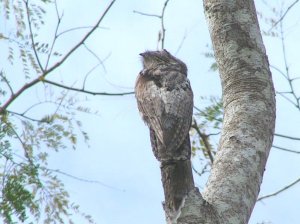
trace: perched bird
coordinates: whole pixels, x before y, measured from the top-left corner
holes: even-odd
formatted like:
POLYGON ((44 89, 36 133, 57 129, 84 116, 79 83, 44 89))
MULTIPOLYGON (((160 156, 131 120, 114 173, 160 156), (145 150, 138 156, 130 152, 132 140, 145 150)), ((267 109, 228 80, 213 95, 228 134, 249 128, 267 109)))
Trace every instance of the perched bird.
POLYGON ((193 93, 187 75, 187 67, 182 61, 172 55, 166 50, 160 51, 148 51, 141 53, 143 65, 143 69, 138 76, 135 87, 135 93, 139 110, 143 119, 150 129, 150 135, 152 147, 155 155, 158 160, 162 162, 166 161, 181 160, 189 159, 191 154, 190 150, 189 131, 192 119, 193 103, 193 93))

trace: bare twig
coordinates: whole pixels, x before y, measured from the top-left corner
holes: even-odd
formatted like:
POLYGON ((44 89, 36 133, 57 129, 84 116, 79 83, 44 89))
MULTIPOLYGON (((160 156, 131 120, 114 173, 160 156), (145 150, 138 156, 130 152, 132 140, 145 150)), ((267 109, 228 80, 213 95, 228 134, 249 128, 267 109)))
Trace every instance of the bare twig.
POLYGON ((85 89, 85 87, 87 79, 92 72, 98 67, 99 67, 100 63, 98 63, 88 71, 85 76, 84 79, 82 86, 82 89, 85 89))
POLYGON ((212 148, 210 144, 208 139, 209 137, 209 136, 201 132, 197 123, 195 119, 193 121, 192 128, 194 128, 199 136, 202 140, 204 144, 206 151, 211 163, 212 164, 214 160, 214 157, 212 153, 212 148))
MULTIPOLYGON (((62 93, 62 95, 61 99, 60 99, 55 111, 54 114, 57 114, 59 110, 62 105, 63 102, 67 95, 70 90, 66 90, 68 91, 64 91, 64 93, 62 93)), ((72 87, 71 85, 70 87, 72 87)))
POLYGON ((278 93, 286 99, 299 109, 300 109, 300 106, 299 99, 296 94, 295 91, 293 83, 293 79, 291 79, 289 71, 289 67, 288 65, 286 52, 284 35, 283 28, 282 20, 280 20, 280 36, 282 48, 284 62, 285 68, 285 74, 278 69, 275 69, 281 74, 285 77, 289 85, 291 92, 291 94, 296 102, 295 102, 291 100, 287 97, 284 97, 284 95, 279 92, 278 93))
POLYGON ((221 133, 219 132, 215 133, 213 133, 207 134, 208 137, 211 136, 219 135, 221 133))
POLYGON ((161 45, 162 49, 164 49, 165 33, 166 31, 164 23, 164 16, 167 5, 169 1, 170 0, 166 0, 163 7, 161 17, 161 26, 162 30, 161 41, 161 45))
POLYGON ((49 103, 53 103, 50 101, 46 101, 42 102, 38 102, 34 104, 33 104, 20 114, 24 115, 34 108, 34 107, 38 106, 42 104, 49 103))
MULTIPOLYGON (((79 26, 81 27, 76 27, 68 29, 63 31, 58 34, 57 33, 57 38, 58 38, 63 35, 70 32, 84 29, 90 29, 94 27, 92 26, 79 26)), ((106 30, 110 30, 109 29, 108 27, 99 27, 101 26, 97 27, 97 28, 106 30)))
POLYGON ((93 27, 82 39, 82 40, 77 43, 62 59, 46 71, 46 75, 54 70, 58 67, 65 61, 70 57, 70 55, 82 45, 84 44, 84 43, 89 37, 98 27, 101 22, 104 18, 105 16, 116 0, 112 0, 111 2, 106 9, 102 15, 93 27))
POLYGON ((198 176, 202 176, 204 173, 208 172, 207 168, 209 164, 208 163, 206 164, 205 165, 200 173, 192 164, 192 169, 198 176))
POLYGON ((298 140, 299 142, 300 138, 296 137, 289 136, 276 133, 274 135, 279 137, 286 138, 293 140, 298 140))
POLYGON ((161 19, 161 15, 152 14, 144 13, 139 11, 133 10, 133 13, 139 14, 145 16, 153 17, 157 17, 157 18, 161 19))
POLYGON ((102 59, 99 59, 99 63, 97 64, 87 72, 84 78, 83 85, 83 87, 81 88, 85 89, 85 87, 87 80, 88 76, 100 65, 102 65, 103 68, 105 68, 104 63, 110 56, 111 54, 110 52, 105 58, 101 60, 102 59))
POLYGON ((275 93, 280 95, 294 106, 299 109, 300 109, 299 105, 298 105, 286 96, 285 95, 285 94, 280 93, 282 92, 275 91, 277 92, 275 93))
POLYGON ((300 178, 299 178, 290 184, 275 192, 271 194, 266 195, 259 198, 258 197, 257 201, 265 200, 263 199, 269 198, 273 196, 275 196, 290 188, 299 182, 300 182, 300 178))
POLYGON ((90 53, 98 60, 99 64, 101 64, 102 67, 105 73, 107 73, 107 71, 103 62, 95 52, 94 52, 84 43, 83 45, 88 52, 90 53))
POLYGON ((286 10, 281 16, 277 22, 275 22, 269 30, 268 32, 269 32, 275 27, 279 24, 277 23, 281 23, 289 11, 295 4, 299 2, 299 0, 297 0, 293 2, 286 10))
POLYGON ((45 69, 47 70, 48 66, 51 56, 52 53, 55 45, 55 43, 57 39, 57 35, 59 27, 61 22, 62 16, 59 15, 58 7, 57 5, 57 1, 55 0, 55 5, 57 17, 57 23, 55 31, 53 40, 51 46, 50 51, 49 51, 46 63, 45 69))
POLYGON ((277 146, 273 145, 272 147, 276 149, 282 150, 288 152, 295 153, 296 154, 300 154, 300 151, 298 151, 292 150, 277 146))
POLYGON ((17 115, 18 116, 26 119, 31 121, 38 122, 43 122, 41 120, 33 118, 30 117, 25 115, 26 114, 20 113, 18 113, 13 111, 7 110, 8 113, 13 115, 17 115))
POLYGON ((144 16, 155 17, 161 20, 161 31, 159 33, 158 44, 161 40, 161 48, 164 49, 165 33, 166 31, 164 21, 164 16, 167 5, 169 1, 170 0, 166 0, 162 9, 161 15, 145 13, 138 11, 134 10, 133 12, 144 16))
POLYGON ((177 49, 175 53, 175 55, 177 55, 181 49, 185 41, 187 36, 187 32, 186 31, 177 49))
POLYGON ((285 73, 281 70, 275 66, 274 65, 270 65, 270 67, 274 69, 278 72, 280 73, 278 74, 281 74, 286 80, 287 78, 287 77, 285 73))
POLYGON ((55 86, 69 90, 80 92, 92 95, 96 95, 113 96, 119 96, 130 95, 134 94, 134 92, 130 92, 116 93, 97 92, 90 91, 83 89, 76 88, 68 86, 58 83, 45 79, 42 81, 44 82, 55 86))
POLYGON ((62 171, 57 169, 53 169, 45 168, 44 169, 61 174, 62 175, 66 176, 79 181, 87 183, 98 184, 107 188, 119 191, 125 192, 125 190, 124 189, 120 189, 106 184, 100 181, 96 180, 91 180, 83 178, 78 177, 62 171))

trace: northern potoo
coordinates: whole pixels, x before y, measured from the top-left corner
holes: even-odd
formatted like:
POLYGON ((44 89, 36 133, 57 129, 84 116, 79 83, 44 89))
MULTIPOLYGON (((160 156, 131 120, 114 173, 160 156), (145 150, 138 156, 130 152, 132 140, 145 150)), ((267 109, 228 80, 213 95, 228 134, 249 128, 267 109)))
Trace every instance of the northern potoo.
POLYGON ((148 51, 141 53, 143 65, 143 69, 138 76, 135 87, 135 92, 139 110, 143 119, 150 129, 150 135, 152 147, 156 158, 161 162, 168 162, 178 160, 185 160, 190 158, 189 131, 191 125, 193 105, 193 95, 187 75, 187 67, 182 61, 173 56, 166 50, 160 51, 148 51), (189 144, 187 147, 182 147, 183 143, 189 144))

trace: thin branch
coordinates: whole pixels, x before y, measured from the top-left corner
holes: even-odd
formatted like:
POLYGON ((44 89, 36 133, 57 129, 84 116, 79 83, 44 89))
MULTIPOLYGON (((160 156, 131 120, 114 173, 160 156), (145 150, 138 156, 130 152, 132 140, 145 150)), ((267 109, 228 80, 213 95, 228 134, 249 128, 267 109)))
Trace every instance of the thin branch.
POLYGON ((124 189, 120 189, 106 184, 97 180, 91 180, 83 178, 78 177, 62 171, 57 169, 54 169, 44 168, 50 171, 55 172, 60 174, 71 178, 79 181, 87 183, 98 184, 107 188, 119 191, 125 192, 125 190, 124 189))
POLYGON ((201 109, 194 105, 194 110, 195 108, 198 112, 202 113, 200 112, 203 112, 201 109))
POLYGON ((214 158, 212 152, 212 148, 210 144, 208 139, 209 137, 209 136, 201 132, 197 123, 195 119, 193 121, 192 128, 194 128, 198 134, 201 139, 202 139, 207 153, 210 160, 211 164, 213 164, 214 158))
POLYGON ((23 141, 15 129, 11 124, 7 123, 6 123, 11 129, 14 133, 17 139, 18 139, 22 146, 24 150, 24 154, 28 161, 29 161, 30 165, 35 166, 33 160, 32 161, 32 157, 28 152, 28 148, 27 146, 23 141))
POLYGON ((16 115, 20 117, 24 118, 31 121, 38 122, 42 122, 42 121, 38 119, 32 118, 23 114, 24 113, 19 113, 12 111, 7 110, 8 113, 11 114, 16 115))
POLYGON ((155 17, 161 20, 161 31, 159 33, 158 44, 161 40, 161 45, 162 49, 164 49, 165 33, 166 31, 164 23, 164 16, 166 8, 168 4, 169 0, 166 0, 162 9, 161 15, 145 13, 139 11, 133 10, 133 13, 136 13, 144 16, 155 17))
POLYGON ((299 105, 295 103, 290 99, 286 96, 280 92, 276 91, 277 92, 275 93, 280 95, 289 102, 297 108, 300 109, 299 105))
MULTIPOLYGON (((70 32, 84 29, 90 29, 94 27, 92 26, 79 26, 81 27, 76 27, 68 29, 67 29, 63 31, 58 34, 57 33, 57 38, 58 38, 63 35, 70 32)), ((97 28, 105 30, 109 30, 109 28, 107 27, 101 27, 103 26, 99 27, 101 26, 97 27, 97 28)))
POLYGON ((85 90, 86 89, 81 89, 68 86, 58 83, 45 79, 42 81, 44 82, 55 86, 69 90, 80 92, 92 95, 96 95, 113 96, 119 96, 130 95, 134 94, 134 92, 130 92, 116 93, 97 92, 85 90))
POLYGON ((300 138, 296 137, 289 136, 276 133, 274 135, 279 137, 286 138, 293 140, 297 140, 300 141, 300 138))
POLYGON ((59 102, 55 111, 53 114, 57 114, 60 108, 61 107, 64 100, 67 96, 67 95, 70 90, 64 91, 66 93, 61 93, 63 94, 60 100, 59 101, 59 102))
POLYGON ((177 55, 181 49, 185 41, 187 36, 187 32, 186 31, 177 49, 175 53, 175 55, 177 55))
POLYGON ((276 149, 278 149, 284 151, 293 153, 298 154, 300 154, 300 151, 298 151, 292 150, 277 146, 273 145, 272 147, 276 149))
POLYGON ((294 92, 290 91, 277 91, 278 94, 292 94, 294 92))
POLYGON ((110 53, 102 60, 100 59, 99 63, 95 65, 92 69, 89 70, 85 76, 83 83, 83 87, 81 88, 85 89, 85 87, 87 80, 88 76, 101 64, 103 65, 103 68, 105 68, 104 63, 110 56, 112 54, 110 53))
POLYGON ((144 16, 155 17, 161 19, 161 15, 152 14, 144 13, 139 11, 133 10, 133 13, 139 14, 144 16))
POLYGON ((99 64, 101 64, 102 67, 105 73, 107 73, 107 71, 103 62, 96 53, 91 50, 86 44, 83 44, 83 45, 88 52, 90 53, 98 60, 99 64))
POLYGON ((27 83, 20 88, 15 94, 11 95, 11 96, 7 102, 1 107, 0 108, 0 114, 4 112, 11 103, 25 91, 36 84, 37 83, 41 81, 41 78, 44 76, 39 76, 39 77, 35 79, 28 83, 27 83))
POLYGON ((31 43, 34 54, 40 68, 43 73, 44 71, 44 69, 42 65, 36 49, 33 33, 31 21, 30 17, 29 0, 24 1, 26 10, 27 18, 28 25, 30 34, 31 43))
POLYGON ((3 71, 1 71, 0 74, 0 76, 4 82, 5 82, 9 89, 11 93, 12 96, 14 93, 14 92, 11 85, 10 84, 10 83, 7 79, 5 75, 4 76, 3 71))
POLYGON ((85 89, 86 82, 89 75, 98 67, 99 67, 100 63, 98 63, 88 71, 85 76, 84 79, 82 87, 82 89, 85 89))
POLYGON ((53 103, 51 101, 47 101, 41 102, 40 100, 40 102, 33 104, 20 114, 24 115, 29 112, 29 111, 35 107, 45 103, 53 103))
POLYGON ((283 29, 283 25, 281 20, 280 23, 280 36, 282 48, 284 62, 285 68, 286 79, 287 79, 290 89, 292 93, 293 98, 296 100, 296 103, 293 104, 297 106, 296 107, 300 109, 300 105, 295 92, 293 84, 290 77, 289 69, 287 59, 285 44, 284 34, 283 29))
POLYGON ((161 41, 161 45, 162 49, 164 49, 165 33, 166 31, 164 23, 164 16, 167 5, 169 1, 170 0, 166 0, 163 7, 161 17, 161 22, 162 32, 161 41))
POLYGON ((288 78, 284 72, 275 66, 274 65, 270 65, 270 67, 274 69, 278 72, 286 79, 288 79, 288 78))
POLYGON ((116 0, 112 0, 111 2, 106 9, 102 15, 90 31, 83 37, 81 41, 76 44, 63 58, 53 66, 50 68, 45 72, 46 75, 54 70, 58 67, 65 61, 69 58, 71 54, 81 46, 98 27, 101 22, 104 18, 105 16, 116 0))
POLYGON ((204 173, 208 172, 207 167, 209 164, 207 163, 203 168, 201 172, 199 172, 192 164, 192 169, 198 176, 202 176, 204 173))
POLYGON ((57 21, 58 19, 55 31, 53 40, 51 46, 47 59, 45 69, 47 70, 50 59, 52 53, 57 39, 57 35, 58 31, 62 18, 63 17, 59 15, 58 7, 57 5, 57 1, 55 0, 55 6, 57 17, 57 21))
POLYGON ((290 184, 275 192, 274 193, 263 196, 257 199, 257 201, 260 201, 265 199, 268 198, 275 196, 290 188, 299 182, 300 182, 300 178, 299 178, 290 184))
POLYGON ((275 27, 279 24, 277 23, 281 23, 289 11, 295 4, 299 2, 299 0, 297 0, 293 2, 286 10, 281 16, 277 22, 275 22, 269 30, 268 32, 269 32, 275 27))

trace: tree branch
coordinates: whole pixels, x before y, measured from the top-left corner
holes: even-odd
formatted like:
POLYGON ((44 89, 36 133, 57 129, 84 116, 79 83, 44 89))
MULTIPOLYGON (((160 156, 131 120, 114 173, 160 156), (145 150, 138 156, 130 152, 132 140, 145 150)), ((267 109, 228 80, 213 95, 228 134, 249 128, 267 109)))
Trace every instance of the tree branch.
POLYGON ((68 86, 58 83, 45 79, 42 81, 44 82, 55 86, 69 90, 80 92, 92 95, 96 95, 113 96, 119 96, 130 95, 134 94, 134 92, 130 92, 116 93, 97 92, 90 91, 83 89, 76 88, 68 86))
POLYGON ((55 43, 57 39, 57 35, 59 27, 61 22, 62 16, 59 15, 58 7, 57 5, 57 1, 55 0, 55 5, 57 17, 57 21, 58 19, 55 31, 53 40, 51 46, 47 59, 45 69, 47 70, 51 55, 53 51, 55 44, 55 43))
POLYGON ((133 10, 133 13, 139 14, 145 16, 153 17, 157 17, 157 18, 161 19, 161 15, 152 14, 144 13, 139 11, 133 10))
POLYGON ((298 98, 296 95, 292 81, 292 79, 290 77, 289 69, 288 65, 286 52, 285 45, 285 41, 283 29, 282 22, 282 20, 280 20, 280 36, 282 48, 284 62, 285 68, 285 75, 286 79, 288 82, 291 92, 292 95, 296 102, 297 103, 293 103, 299 110, 300 108, 300 106, 298 98))
POLYGON ((161 45, 162 49, 164 49, 165 33, 166 30, 164 24, 164 16, 167 5, 169 1, 170 0, 166 0, 162 9, 162 11, 161 15, 152 14, 144 13, 139 11, 133 10, 133 12, 144 16, 155 17, 161 20, 161 31, 159 33, 158 44, 159 42, 160 41, 161 41, 161 45))
MULTIPOLYGON (((214 158, 212 154, 212 149, 208 139, 209 137, 209 136, 201 132, 198 125, 196 120, 194 118, 193 121, 192 128, 194 128, 198 134, 201 139, 202 139, 208 156, 210 160, 211 164, 213 164, 214 158)), ((205 157, 205 154, 204 155, 205 157)))
MULTIPOLYGON (((0 108, 0 114, 4 112, 11 103, 15 100, 25 91, 36 84, 44 80, 46 76, 56 69, 57 68, 67 60, 73 52, 79 48, 97 28, 105 16, 116 0, 112 0, 102 15, 92 29, 84 36, 82 40, 75 45, 62 59, 50 68, 47 70, 43 71, 43 74, 38 77, 30 82, 22 86, 15 94, 11 95, 11 96, 7 102, 1 107, 0 108)), ((28 1, 25 1, 26 6, 28 9, 28 1)), ((33 43, 33 49, 35 49, 34 42, 33 43)), ((28 12, 28 18, 29 16, 29 10, 28 12)))
MULTIPOLYGON (((64 34, 69 33, 67 32, 77 31, 75 30, 90 29, 94 27, 92 26, 83 26, 79 27, 76 27, 65 30, 57 34, 57 38, 63 35, 64 34)), ((96 27, 99 28, 104 29, 108 29, 110 28, 102 27, 96 27)))
POLYGON ((105 67, 104 63, 95 52, 94 52, 85 44, 83 44, 83 45, 88 52, 90 53, 98 60, 99 64, 101 64, 102 67, 105 73, 107 73, 107 71, 105 67))
POLYGON ((273 145, 272 146, 272 147, 277 149, 289 152, 293 153, 300 154, 300 151, 298 151, 292 150, 277 146, 273 145))
POLYGON ((300 182, 300 178, 299 178, 290 184, 275 192, 274 193, 263 196, 257 199, 257 201, 259 201, 269 198, 273 196, 275 196, 290 188, 299 182, 300 182))
POLYGON ((299 2, 299 0, 297 0, 293 2, 287 9, 279 19, 277 22, 275 22, 269 30, 268 32, 269 32, 275 27, 278 25, 279 22, 280 24, 285 17, 289 11, 295 4, 299 2))
POLYGON ((4 76, 3 71, 0 71, 0 76, 4 82, 5 82, 9 89, 11 93, 12 96, 14 93, 14 92, 11 85, 10 84, 10 83, 7 79, 5 75, 4 76))
POLYGON ((8 113, 14 115, 18 115, 16 116, 22 117, 28 120, 36 122, 44 122, 41 120, 29 117, 22 113, 19 113, 12 111, 7 110, 8 113))
POLYGON ((162 30, 161 41, 161 46, 163 50, 164 48, 165 34, 166 30, 164 24, 164 16, 167 5, 169 1, 170 0, 166 0, 163 7, 161 17, 161 26, 162 30))
POLYGON ((43 168, 50 171, 55 172, 59 174, 63 175, 76 180, 87 183, 98 184, 107 188, 119 191, 125 192, 125 190, 124 189, 120 189, 106 184, 100 181, 96 180, 91 180, 83 178, 78 177, 65 172, 58 169, 43 168))
POLYGON ((28 25, 30 34, 29 34, 30 36, 32 48, 34 52, 35 57, 42 72, 43 74, 44 70, 44 69, 39 58, 36 48, 33 34, 32 26, 30 16, 29 10, 30 12, 29 5, 29 0, 24 0, 26 11, 28 25))
POLYGON ((276 133, 273 135, 280 137, 289 139, 294 140, 300 141, 300 138, 289 136, 276 133))
POLYGON ((61 65, 64 61, 68 59, 70 55, 82 45, 88 38, 98 27, 101 22, 105 16, 116 0, 112 0, 111 2, 106 9, 102 15, 90 31, 84 36, 82 40, 73 47, 62 59, 53 66, 46 71, 45 73, 47 74, 51 72, 61 65))

